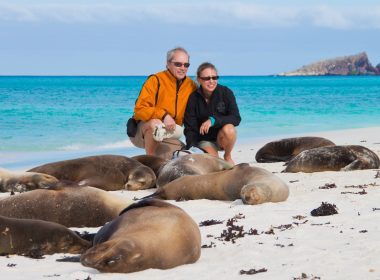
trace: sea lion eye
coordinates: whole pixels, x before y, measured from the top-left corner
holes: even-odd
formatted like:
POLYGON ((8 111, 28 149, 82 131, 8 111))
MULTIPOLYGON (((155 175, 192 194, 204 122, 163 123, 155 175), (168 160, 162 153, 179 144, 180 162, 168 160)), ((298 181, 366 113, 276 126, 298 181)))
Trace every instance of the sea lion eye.
POLYGON ((121 258, 121 257, 119 254, 118 256, 114 256, 110 258, 105 261, 105 264, 111 266, 115 265, 121 258))

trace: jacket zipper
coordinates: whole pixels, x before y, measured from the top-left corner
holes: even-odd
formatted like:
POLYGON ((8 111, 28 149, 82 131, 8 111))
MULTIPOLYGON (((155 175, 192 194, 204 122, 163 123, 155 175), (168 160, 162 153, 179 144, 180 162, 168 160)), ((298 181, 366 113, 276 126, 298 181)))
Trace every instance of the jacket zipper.
POLYGON ((175 119, 177 115, 177 111, 178 95, 180 86, 177 81, 176 86, 176 93, 175 108, 175 112, 173 120, 174 119, 175 119))

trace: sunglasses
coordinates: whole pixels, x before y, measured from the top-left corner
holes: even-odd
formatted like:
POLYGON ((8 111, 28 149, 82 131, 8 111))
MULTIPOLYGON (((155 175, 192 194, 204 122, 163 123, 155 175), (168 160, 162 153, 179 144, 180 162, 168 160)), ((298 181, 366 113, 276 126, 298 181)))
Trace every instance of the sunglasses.
POLYGON ((176 62, 171 62, 173 63, 175 67, 180 67, 185 66, 183 67, 188 68, 190 65, 190 63, 186 63, 176 62))
POLYGON ((208 81, 212 79, 213 80, 218 80, 219 78, 219 76, 210 76, 206 77, 199 77, 200 79, 204 81, 208 81))

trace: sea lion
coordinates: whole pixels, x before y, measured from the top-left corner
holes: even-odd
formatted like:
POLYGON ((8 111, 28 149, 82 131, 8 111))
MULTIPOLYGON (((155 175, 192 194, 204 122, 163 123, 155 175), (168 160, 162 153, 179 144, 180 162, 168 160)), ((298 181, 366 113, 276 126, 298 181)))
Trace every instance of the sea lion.
POLYGON ((288 162, 287 166, 283 172, 304 172, 308 173, 326 171, 344 171, 366 169, 372 169, 379 168, 380 164, 379 157, 372 151, 362 146, 356 145, 347 145, 345 146, 337 146, 323 147, 305 150, 288 162))
POLYGON ((13 171, 1 168, 0 169, 0 192, 5 192, 16 191, 21 192, 35 189, 40 188, 46 188, 53 185, 58 182, 57 178, 51 175, 34 172, 13 171))
POLYGON ((0 215, 15 218, 36 219, 54 222, 69 227, 96 227, 101 226, 115 218, 124 208, 133 203, 131 200, 115 195, 103 190, 86 186, 78 186, 74 183, 59 182, 56 186, 48 189, 38 189, 4 198, 0 200, 0 215))
POLYGON ((168 139, 163 139, 163 141, 158 143, 158 145, 156 149, 155 150, 154 155, 160 157, 164 159, 169 160, 172 158, 174 152, 181 149, 186 146, 183 142, 177 139, 171 138, 166 138, 168 139))
POLYGON ((232 201, 238 199, 242 199, 244 203, 253 205, 268 202, 276 202, 285 201, 289 194, 289 188, 281 179, 265 169, 250 166, 246 163, 235 165, 232 169, 201 175, 183 176, 161 187, 153 194, 147 197, 158 197, 163 199, 176 200, 208 199, 213 200, 225 200, 232 201))
POLYGON ((187 155, 181 156, 171 160, 166 164, 162 168, 157 178, 156 183, 157 187, 160 187, 182 176, 187 175, 199 175, 219 171, 230 169, 234 166, 233 165, 224 160, 214 156, 207 154, 189 154, 187 155))
POLYGON ((83 239, 73 231, 62 225, 50 222, 40 220, 22 219, 8 218, 0 215, 0 254, 22 254, 30 256, 31 255, 41 255, 59 253, 63 253, 80 254, 92 246, 91 242, 83 239))
POLYGON ((158 177, 160 169, 170 160, 164 159, 164 158, 152 155, 138 155, 136 156, 130 157, 135 160, 136 160, 146 166, 147 166, 152 169, 156 176, 157 177, 158 177))
POLYGON ((335 144, 331 141, 327 139, 320 137, 296 137, 294 138, 287 138, 276 141, 270 142, 266 144, 261 148, 257 152, 255 157, 256 161, 262 163, 269 162, 273 162, 288 161, 292 158, 297 155, 302 151, 314 148, 328 146, 334 146, 335 144))
POLYGON ((164 269, 169 269, 184 264, 194 263, 199 259, 201 250, 201 238, 198 226, 191 217, 181 209, 165 202, 149 199, 151 200, 144 200, 130 206, 115 219, 101 228, 96 235, 94 239, 94 246, 81 255, 81 263, 85 266, 91 267, 103 272, 110 272, 127 273, 139 271, 151 268, 164 269))
POLYGON ((110 191, 123 189, 136 190, 151 188, 155 186, 156 177, 153 171, 149 168, 136 160, 124 156, 112 155, 97 155, 68 160, 61 161, 50 163, 30 169, 29 171, 39 172, 52 175, 53 176, 60 180, 67 180, 75 182, 81 185, 91 186, 110 191))

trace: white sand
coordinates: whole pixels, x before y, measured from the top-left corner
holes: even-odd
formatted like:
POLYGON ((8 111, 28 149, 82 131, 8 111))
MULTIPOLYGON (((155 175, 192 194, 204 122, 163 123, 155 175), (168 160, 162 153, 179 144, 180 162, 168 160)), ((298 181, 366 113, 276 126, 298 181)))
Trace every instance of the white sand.
MULTIPOLYGON (((290 185, 290 195, 287 201, 280 203, 269 203, 253 206, 243 205, 241 200, 230 202, 201 200, 181 202, 168 201, 186 210, 197 223, 211 219, 223 221, 223 224, 200 227, 203 245, 214 245, 210 248, 202 248, 201 257, 195 264, 185 265, 168 270, 151 269, 131 274, 103 274, 93 269, 84 267, 79 263, 63 263, 54 261, 69 254, 57 254, 38 260, 18 256, 0 257, 1 279, 173 279, 380 279, 380 178, 374 178, 379 170, 371 170, 344 172, 295 173, 291 174, 279 173, 283 168, 283 163, 257 164, 254 159, 257 150, 267 142, 239 145, 234 152, 235 163, 247 162, 274 172, 290 185), (244 227, 245 232, 255 228, 259 235, 249 235, 236 239, 235 243, 218 239, 227 227, 226 221, 236 216, 240 216, 234 224, 244 227), (336 205, 339 214, 320 217, 311 216, 310 211, 320 206, 323 201, 336 205), (259 270, 264 268, 268 271, 253 275, 240 275, 240 271, 254 269, 259 270), (335 184, 338 188, 324 189, 318 188, 327 184, 335 184), (366 193, 360 196, 361 188, 349 187, 363 185, 366 193)), ((296 136, 322 136, 334 141, 337 145, 354 144, 366 146, 380 155, 380 127, 316 133, 296 136)), ((135 192, 121 191, 115 193, 132 198, 145 196, 153 191, 152 190, 135 192)), ((97 231, 94 229, 84 228, 80 230, 97 231)), ((1 193, 1 197, 9 195, 1 193)), ((274 138, 268 141, 279 140, 274 138)))

